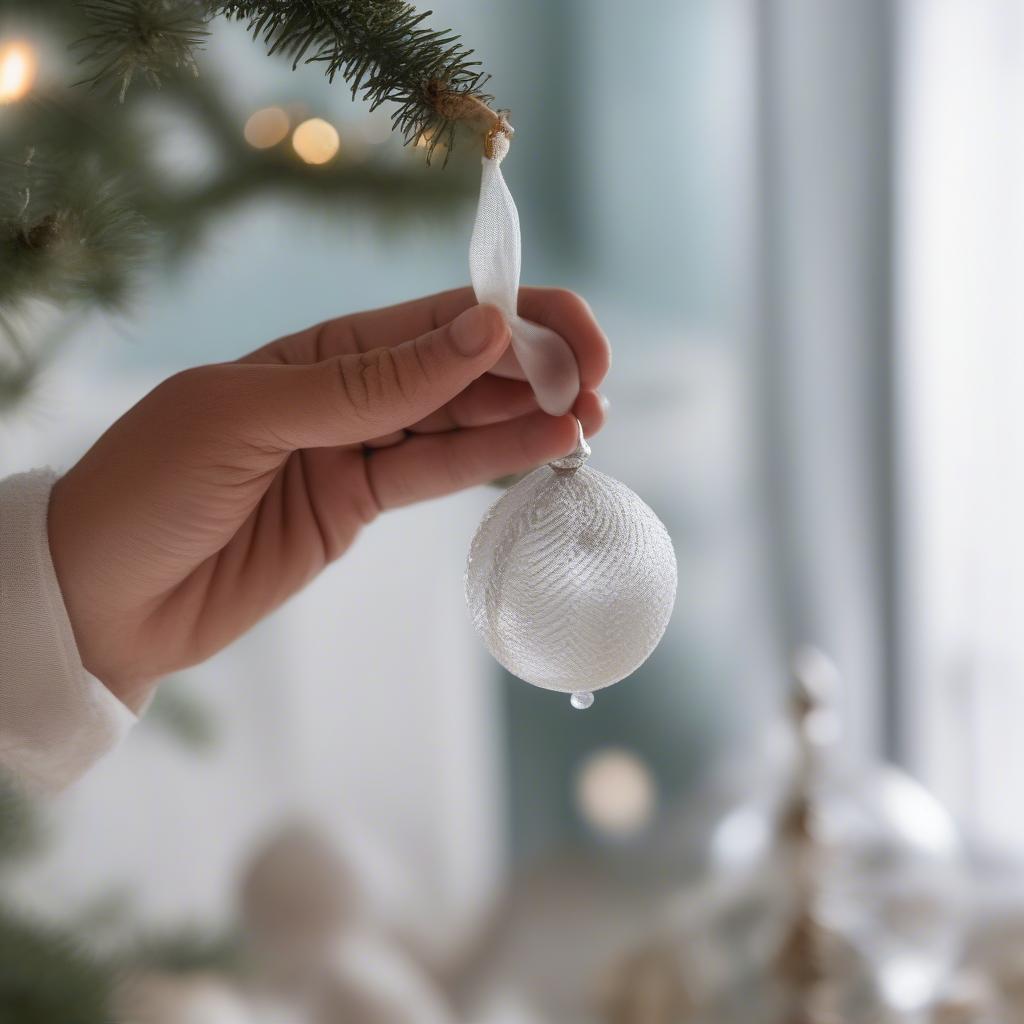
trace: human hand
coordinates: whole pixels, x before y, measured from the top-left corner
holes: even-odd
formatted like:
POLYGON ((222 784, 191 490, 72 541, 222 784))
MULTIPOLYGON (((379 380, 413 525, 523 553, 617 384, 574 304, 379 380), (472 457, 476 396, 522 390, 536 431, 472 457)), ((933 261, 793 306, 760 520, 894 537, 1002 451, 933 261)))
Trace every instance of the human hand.
POLYGON ((128 706, 139 710, 159 677, 208 658, 270 612, 341 554, 381 511, 445 494, 537 466, 572 451, 577 438, 576 416, 589 436, 603 425, 604 407, 597 390, 609 367, 609 346, 585 303, 568 291, 526 288, 520 290, 520 313, 560 333, 574 349, 583 387, 570 416, 552 417, 541 412, 508 347, 509 331, 496 308, 477 305, 469 288, 332 320, 269 344, 237 362, 196 367, 167 379, 117 421, 53 488, 48 524, 52 557, 84 665, 128 706))

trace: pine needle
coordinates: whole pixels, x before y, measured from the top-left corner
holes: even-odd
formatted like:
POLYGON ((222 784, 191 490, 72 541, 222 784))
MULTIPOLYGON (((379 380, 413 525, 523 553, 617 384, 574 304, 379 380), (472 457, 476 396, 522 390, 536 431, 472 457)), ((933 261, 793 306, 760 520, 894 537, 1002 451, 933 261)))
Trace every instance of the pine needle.
POLYGON ((471 98, 484 105, 493 99, 482 91, 489 78, 455 32, 431 29, 426 23, 432 11, 419 12, 405 0, 114 0, 83 0, 80 7, 92 28, 76 43, 91 71, 87 81, 94 85, 115 82, 123 99, 131 83, 142 76, 158 86, 162 75, 184 68, 196 72, 198 52, 208 35, 207 24, 215 16, 245 22, 252 36, 265 44, 268 54, 284 55, 296 69, 300 64, 321 64, 332 83, 339 76, 347 83, 354 98, 362 97, 372 110, 384 103, 393 103, 392 124, 407 142, 425 142, 428 159, 441 144, 450 152, 458 122, 473 108, 458 101, 471 98))

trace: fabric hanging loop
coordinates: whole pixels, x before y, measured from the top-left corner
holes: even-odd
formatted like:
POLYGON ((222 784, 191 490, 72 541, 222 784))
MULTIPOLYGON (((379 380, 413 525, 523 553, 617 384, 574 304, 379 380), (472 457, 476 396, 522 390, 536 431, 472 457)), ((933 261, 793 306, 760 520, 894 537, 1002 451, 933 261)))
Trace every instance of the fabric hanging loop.
POLYGON ((482 163, 482 176, 478 207, 469 250, 470 277, 478 302, 495 305, 505 316, 511 330, 511 346, 521 371, 504 361, 492 371, 500 375, 525 378, 532 387, 542 410, 552 415, 561 415, 570 411, 579 393, 579 374, 575 357, 569 344, 553 330, 519 316, 517 303, 521 264, 521 239, 518 212, 501 170, 501 162, 509 151, 511 128, 503 120, 490 135, 482 163))

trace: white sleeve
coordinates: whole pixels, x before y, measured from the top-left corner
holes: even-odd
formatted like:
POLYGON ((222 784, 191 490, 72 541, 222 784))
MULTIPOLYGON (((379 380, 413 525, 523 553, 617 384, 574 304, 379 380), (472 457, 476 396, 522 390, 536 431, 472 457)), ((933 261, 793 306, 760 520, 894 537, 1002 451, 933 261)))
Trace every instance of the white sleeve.
POLYGON ((48 498, 56 475, 39 469, 0 480, 0 766, 32 789, 53 792, 71 784, 118 742, 136 721, 135 715, 83 667, 51 559, 47 529, 48 498))

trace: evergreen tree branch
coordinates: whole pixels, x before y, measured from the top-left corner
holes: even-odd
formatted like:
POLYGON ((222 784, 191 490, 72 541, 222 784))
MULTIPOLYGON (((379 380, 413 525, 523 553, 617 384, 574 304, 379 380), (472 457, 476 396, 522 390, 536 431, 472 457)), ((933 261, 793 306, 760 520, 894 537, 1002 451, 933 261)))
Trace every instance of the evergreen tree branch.
POLYGON ((0 161, 0 309, 9 308, 17 301, 33 298, 60 303, 86 298, 113 307, 123 298, 127 282, 120 268, 137 266, 144 257, 148 238, 142 220, 123 194, 116 179, 101 171, 95 162, 29 148, 21 161, 0 161))
POLYGON ((182 68, 197 73, 196 52, 206 40, 208 13, 200 0, 82 0, 79 10, 90 26, 89 31, 73 44, 73 48, 86 52, 84 60, 96 66, 86 82, 97 86, 112 81, 118 83, 122 102, 133 79, 140 75, 159 86, 162 76, 182 68))
POLYGON ((53 1024, 58 1021, 79 1024, 108 1024, 111 1020, 111 994, 113 979, 110 969, 82 950, 78 941, 60 930, 27 920, 0 908, 0 1024, 53 1024))
POLYGON ((213 159, 206 173, 181 175, 164 164, 147 125, 145 92, 132 89, 111 119, 109 100, 89 90, 38 91, 31 99, 0 112, 4 143, 0 150, 0 414, 25 400, 34 380, 83 310, 97 306, 122 310, 138 295, 149 270, 167 258, 182 259, 223 212, 271 194, 316 204, 318 210, 341 209, 395 230, 412 219, 443 225, 475 189, 473 161, 455 159, 445 173, 429 171, 411 157, 395 161, 393 152, 343 152, 326 166, 303 164, 287 141, 260 151, 244 142, 240 118, 213 76, 168 78, 163 85, 164 100, 206 138, 213 159), (48 321, 58 309, 66 312, 53 337, 40 334, 39 316, 48 321))
POLYGON ((34 851, 40 833, 39 824, 30 801, 12 778, 0 773, 0 866, 34 851))
POLYGON ((444 143, 446 160, 457 124, 466 124, 484 135, 497 121, 482 90, 487 77, 453 34, 428 30, 423 15, 401 0, 15 0, 61 39, 76 41, 93 85, 110 84, 124 101, 113 110, 98 89, 37 88, 21 101, 0 108, 0 411, 23 399, 51 352, 81 309, 98 305, 122 309, 159 256, 182 256, 209 225, 213 214, 271 192, 324 204, 348 205, 394 226, 410 216, 443 219, 473 191, 473 160, 455 160, 445 174, 428 174, 412 161, 396 161, 384 152, 346 150, 323 167, 305 165, 286 140, 268 149, 255 149, 242 138, 240 116, 214 75, 172 73, 193 66, 212 18, 241 19, 267 48, 296 62, 317 62, 374 106, 393 101, 395 125, 407 137, 432 149, 444 143), (180 174, 165 163, 147 125, 147 91, 129 84, 160 83, 166 102, 203 133, 217 157, 204 174, 180 174), (40 321, 53 321, 57 312, 66 314, 56 329, 40 335, 40 321))
POLYGON ((91 65, 90 83, 118 82, 122 99, 133 79, 142 76, 158 84, 169 69, 196 68, 196 53, 206 40, 208 20, 217 17, 246 22, 252 36, 265 44, 268 53, 285 55, 295 68, 301 63, 320 63, 331 82, 340 76, 373 110, 384 103, 394 103, 393 126, 408 142, 425 140, 429 158, 440 144, 450 153, 458 124, 468 124, 481 133, 492 127, 498 117, 487 105, 493 98, 483 91, 489 77, 454 32, 429 28, 425 22, 432 12, 419 12, 405 0, 87 0, 80 6, 91 28, 77 43, 91 65))

